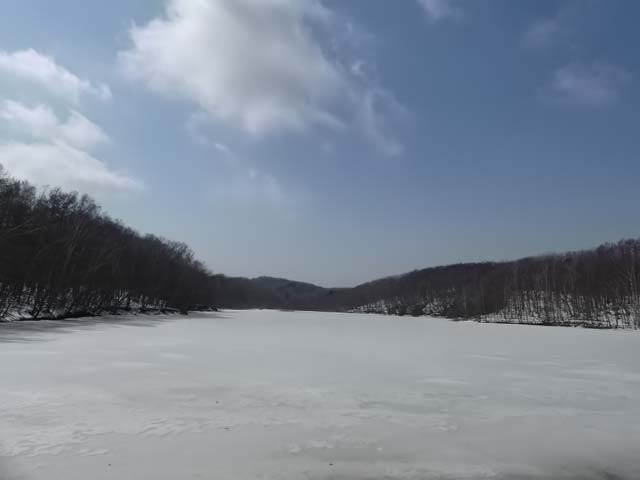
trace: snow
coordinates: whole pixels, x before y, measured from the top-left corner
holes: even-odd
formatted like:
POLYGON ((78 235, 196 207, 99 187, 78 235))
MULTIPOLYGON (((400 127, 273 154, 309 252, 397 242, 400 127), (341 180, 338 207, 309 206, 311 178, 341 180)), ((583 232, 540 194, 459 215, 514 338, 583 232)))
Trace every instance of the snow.
POLYGON ((0 326, 0 478, 33 480, 57 478, 74 479, 355 479, 631 479, 640 478, 640 333, 447 321, 435 318, 269 311, 264 310, 193 314, 186 317, 136 316, 49 322, 14 322, 0 326))

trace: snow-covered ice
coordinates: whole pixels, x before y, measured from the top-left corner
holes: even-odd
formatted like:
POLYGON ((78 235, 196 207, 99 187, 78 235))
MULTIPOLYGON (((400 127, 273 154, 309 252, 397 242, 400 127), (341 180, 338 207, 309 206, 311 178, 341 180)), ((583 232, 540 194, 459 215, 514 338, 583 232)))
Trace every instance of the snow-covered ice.
POLYGON ((640 333, 630 332, 452 322, 440 319, 275 311, 235 311, 175 317, 126 317, 64 322, 27 322, 0 325, 0 479, 217 479, 335 479, 640 479, 640 333))

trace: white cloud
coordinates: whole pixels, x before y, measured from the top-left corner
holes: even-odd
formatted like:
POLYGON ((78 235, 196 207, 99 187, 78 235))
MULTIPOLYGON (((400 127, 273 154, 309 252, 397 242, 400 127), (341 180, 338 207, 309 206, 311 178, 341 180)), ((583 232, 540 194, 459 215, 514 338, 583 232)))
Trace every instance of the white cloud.
POLYGON ((353 70, 353 59, 341 58, 345 51, 331 44, 341 40, 339 30, 350 26, 317 0, 169 0, 164 15, 143 26, 135 26, 130 31, 132 48, 119 54, 120 65, 128 77, 142 81, 153 90, 170 98, 186 98, 211 117, 244 130, 255 137, 279 131, 306 131, 317 127, 340 132, 359 125, 356 112, 361 111, 369 90, 379 88, 369 79, 364 78, 362 65, 353 70))
POLYGON ((595 62, 590 64, 576 63, 571 63, 555 71, 548 86, 543 91, 544 95, 559 103, 589 107, 602 107, 616 103, 622 91, 631 82, 631 75, 621 67, 595 62))
POLYGON ((552 18, 545 18, 534 21, 524 34, 523 39, 523 45, 527 48, 534 50, 537 50, 545 48, 549 46, 555 41, 558 36, 562 34, 564 30, 560 15, 552 18))
POLYGON ((6 100, 0 108, 0 118, 17 136, 25 136, 35 140, 62 141, 76 147, 85 149, 94 147, 100 144, 109 143, 110 139, 101 128, 76 111, 72 111, 67 119, 63 121, 58 118, 51 108, 45 105, 38 105, 31 107, 12 100, 6 100))
POLYGON ((59 186, 72 189, 87 190, 91 191, 136 190, 143 188, 139 183, 125 175, 113 172, 105 164, 88 153, 62 142, 54 143, 14 143, 0 144, 0 162, 11 175, 19 179, 27 180, 39 185, 59 186))
POLYGON ((91 192, 122 190, 137 190, 143 187, 140 183, 124 174, 112 171, 105 162, 95 157, 93 151, 99 146, 109 144, 111 139, 101 128, 75 109, 82 99, 87 96, 107 100, 112 96, 108 86, 94 83, 78 76, 56 62, 54 58, 42 54, 32 49, 11 52, 0 51, 0 75, 21 85, 32 85, 22 89, 23 96, 37 100, 44 98, 51 100, 55 97, 58 108, 69 108, 62 117, 50 106, 39 101, 28 104, 9 99, 0 102, 0 162, 12 176, 40 185, 57 186, 91 192))
POLYGON ((107 135, 101 128, 81 114, 76 111, 72 111, 68 119, 60 125, 60 137, 64 139, 70 144, 80 148, 92 148, 98 145, 110 143, 110 139, 107 135))
POLYGON ((0 144, 0 162, 12 176, 41 185, 58 186, 92 192, 111 190, 138 190, 142 185, 125 175, 111 171, 105 163, 95 157, 90 151, 94 148, 111 141, 101 128, 76 111, 72 111, 66 120, 60 120, 49 106, 41 105, 30 107, 16 101, 6 100, 0 108, 0 125, 8 138, 0 144))
POLYGON ((430 20, 435 22, 448 19, 459 20, 464 16, 461 8, 454 4, 454 0, 418 0, 418 2, 426 13, 430 20))
POLYGON ((304 22, 325 19, 322 7, 314 2, 239 0, 174 0, 169 3, 165 18, 154 20, 144 27, 134 27, 130 33, 135 47, 119 56, 128 75, 144 80, 155 90, 170 95, 179 94, 192 100, 215 117, 238 123, 248 131, 257 134, 280 129, 303 129, 312 124, 324 124, 335 128, 341 124, 326 105, 335 100, 345 85, 341 74, 326 57, 304 22))
POLYGON ((77 76, 56 62, 54 58, 42 54, 32 49, 11 52, 0 51, 0 73, 5 76, 12 77, 20 81, 26 81, 37 85, 55 96, 77 103, 83 95, 89 95, 104 100, 111 98, 111 92, 108 86, 104 84, 97 85, 77 76))

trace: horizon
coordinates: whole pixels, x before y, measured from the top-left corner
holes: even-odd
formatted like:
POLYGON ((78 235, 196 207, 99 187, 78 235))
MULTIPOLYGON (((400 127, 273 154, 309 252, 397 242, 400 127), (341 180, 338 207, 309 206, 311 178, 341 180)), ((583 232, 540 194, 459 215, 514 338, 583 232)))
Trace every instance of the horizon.
POLYGON ((507 263, 536 258, 543 258, 549 256, 560 255, 593 251, 600 247, 607 245, 614 245, 621 242, 638 240, 638 238, 622 238, 614 240, 606 241, 598 244, 579 249, 558 251, 550 251, 507 259, 497 259, 473 260, 462 262, 457 262, 423 266, 418 266, 410 270, 393 274, 372 278, 356 284, 343 286, 331 285, 324 285, 293 278, 279 277, 267 274, 248 277, 229 275, 224 272, 212 272, 215 274, 221 274, 227 277, 242 278, 247 278, 250 280, 254 280, 262 278, 290 281, 308 284, 327 289, 351 289, 362 285, 368 283, 389 278, 400 277, 414 272, 442 267, 449 267, 459 265, 490 263, 507 263))
POLYGON ((557 252, 581 250, 639 235, 636 207, 640 201, 637 126, 640 122, 638 75, 640 60, 633 46, 640 40, 635 24, 640 3, 562 0, 543 2, 408 0, 389 7, 386 1, 278 1, 176 0, 132 4, 123 0, 87 6, 79 0, 54 5, 43 0, 30 0, 8 7, 0 19, 0 162, 12 176, 40 184, 91 194, 108 214, 138 230, 185 242, 214 273, 251 278, 269 276, 340 289, 418 269, 468 262, 505 261, 557 252))

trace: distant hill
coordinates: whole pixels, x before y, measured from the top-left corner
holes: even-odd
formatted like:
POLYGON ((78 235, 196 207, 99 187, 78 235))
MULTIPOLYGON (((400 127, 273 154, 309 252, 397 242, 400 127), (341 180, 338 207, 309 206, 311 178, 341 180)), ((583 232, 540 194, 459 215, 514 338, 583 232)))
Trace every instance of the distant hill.
POLYGON ((313 284, 268 276, 262 276, 252 279, 237 277, 221 277, 221 306, 231 308, 271 308, 313 310, 326 310, 339 307, 338 303, 332 306, 331 298, 338 292, 345 292, 351 289, 331 288, 325 288, 313 284))
POLYGON ((263 276, 251 279, 251 282, 258 287, 272 292, 280 298, 287 301, 306 298, 313 298, 325 293, 327 289, 313 284, 266 276, 263 276))

